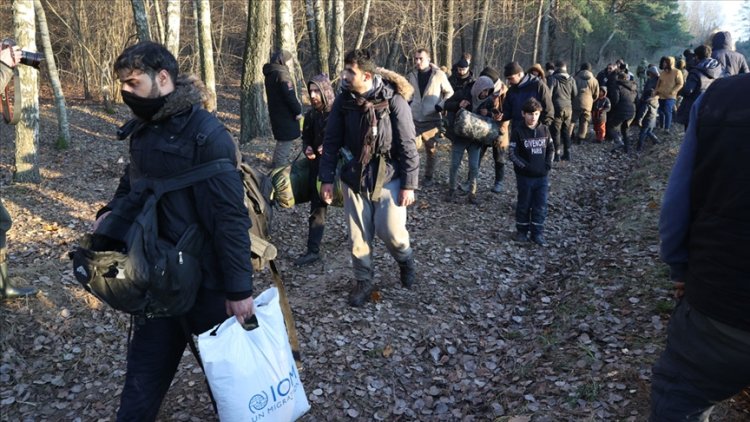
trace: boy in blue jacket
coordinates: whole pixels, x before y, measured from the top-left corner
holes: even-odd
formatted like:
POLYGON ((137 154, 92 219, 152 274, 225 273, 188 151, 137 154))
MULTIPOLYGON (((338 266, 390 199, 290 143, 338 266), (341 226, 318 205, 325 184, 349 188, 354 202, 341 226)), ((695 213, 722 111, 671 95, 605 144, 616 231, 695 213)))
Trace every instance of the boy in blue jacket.
POLYGON ((530 98, 522 106, 522 115, 525 123, 513 129, 510 140, 510 159, 513 163, 516 176, 518 194, 516 212, 516 240, 524 242, 529 240, 529 230, 531 235, 531 241, 541 246, 547 246, 543 234, 543 227, 546 216, 549 185, 547 176, 552 164, 555 154, 554 144, 547 126, 538 122, 543 107, 540 102, 534 98, 530 98))

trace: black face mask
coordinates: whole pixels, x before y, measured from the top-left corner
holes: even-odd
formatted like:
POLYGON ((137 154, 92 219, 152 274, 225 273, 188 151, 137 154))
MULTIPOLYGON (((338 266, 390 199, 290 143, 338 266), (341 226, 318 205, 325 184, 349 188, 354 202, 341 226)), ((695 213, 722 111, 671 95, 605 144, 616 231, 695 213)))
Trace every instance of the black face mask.
POLYGON ((151 120, 154 115, 159 112, 166 102, 168 96, 164 96, 153 98, 147 98, 141 97, 126 91, 121 91, 121 93, 123 100, 129 107, 136 116, 144 120, 151 120))

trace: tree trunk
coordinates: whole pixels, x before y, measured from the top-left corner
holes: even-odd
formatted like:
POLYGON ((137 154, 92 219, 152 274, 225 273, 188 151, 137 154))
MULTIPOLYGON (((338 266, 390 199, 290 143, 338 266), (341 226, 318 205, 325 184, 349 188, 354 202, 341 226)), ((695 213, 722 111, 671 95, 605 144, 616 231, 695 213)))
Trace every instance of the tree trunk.
POLYGON ((396 63, 398 55, 401 51, 401 40, 403 35, 403 31, 406 24, 407 19, 406 14, 400 18, 394 37, 391 42, 390 47, 389 53, 386 60, 384 67, 392 70, 396 63))
POLYGON ((179 49, 180 31, 181 19, 180 12, 180 0, 168 0, 166 8, 167 15, 166 30, 166 41, 165 43, 168 50, 177 58, 179 57, 180 47, 179 49))
POLYGON ((356 43, 354 49, 360 49, 366 32, 367 23, 368 21, 370 8, 372 0, 365 0, 363 15, 359 32, 356 43))
POLYGON ((138 37, 139 41, 150 41, 151 38, 148 20, 145 7, 143 0, 131 0, 132 9, 138 37))
POLYGON ((199 47, 201 62, 201 77, 209 93, 209 97, 207 110, 212 112, 216 110, 216 86, 213 55, 213 48, 211 36, 211 25, 210 4, 209 0, 197 0, 198 10, 198 20, 199 40, 200 44, 199 47))
POLYGON ((58 123, 58 133, 57 146, 60 148, 67 148, 70 144, 70 138, 69 127, 66 108, 66 104, 60 81, 50 37, 45 12, 42 6, 41 0, 34 0, 34 7, 41 37, 44 48, 45 58, 54 94, 58 123))
POLYGON ((332 0, 333 5, 332 20, 330 24, 331 28, 330 39, 330 53, 329 58, 330 74, 331 80, 338 78, 344 66, 344 32, 345 10, 345 0, 332 0))
POLYGON ((542 16, 542 26, 540 44, 540 58, 539 56, 540 63, 549 61, 549 44, 550 40, 551 2, 554 0, 545 0, 544 3, 545 3, 544 10, 542 16))
POLYGON ((160 0, 153 0, 154 13, 156 20, 157 39, 158 39, 160 43, 164 44, 166 41, 165 34, 166 34, 164 26, 164 22, 162 17, 160 4, 160 0))
MULTIPOLYGON (((37 152, 39 139, 39 126, 38 71, 28 66, 18 66, 18 76, 21 88, 19 97, 20 101, 14 105, 14 112, 20 114, 20 119, 15 128, 15 164, 13 180, 17 182, 41 183, 37 152)), ((36 50, 34 4, 33 0, 13 0, 13 20, 17 45, 29 50, 36 50)))
POLYGON ((430 27, 430 53, 432 60, 430 60, 438 66, 442 64, 440 53, 438 50, 439 38, 439 22, 437 2, 441 0, 430 0, 430 17, 429 21, 430 27))
MULTIPOLYGON (((305 7, 306 19, 308 35, 308 39, 310 46, 310 50, 313 60, 317 60, 317 50, 318 52, 315 18, 315 13, 314 0, 305 0, 305 7)), ((314 63, 315 69, 320 67, 319 63, 314 63)))
POLYGON ((479 9, 479 13, 476 29, 473 35, 472 62, 472 67, 475 75, 478 75, 485 66, 485 59, 484 55, 485 45, 484 39, 486 32, 488 14, 490 5, 489 0, 480 0, 479 9))
POLYGON ((544 7, 545 0, 539 0, 538 14, 537 15, 534 40, 534 45, 532 57, 532 63, 537 63, 539 49, 540 33, 541 23, 543 19, 544 7))
POLYGON ((450 69, 453 64, 453 48, 454 28, 455 0, 444 0, 444 14, 443 25, 444 41, 442 44, 443 50, 441 54, 442 58, 445 62, 444 64, 450 69))
POLYGON ((243 59, 240 102, 241 110, 241 124, 240 143, 245 144, 255 138, 270 135, 270 124, 265 96, 264 79, 262 68, 267 61, 267 56, 271 46, 271 22, 272 2, 266 1, 248 0, 248 17, 245 49, 243 59))
POLYGON ((466 24, 464 20, 464 14, 463 7, 459 7, 459 13, 460 31, 461 51, 461 55, 468 51, 468 42, 466 32, 466 24))
POLYGON ((315 53, 317 57, 316 63, 318 63, 317 74, 329 72, 329 65, 328 61, 329 51, 329 42, 326 29, 325 12, 323 0, 314 0, 317 45, 318 49, 315 53))
MULTIPOLYGON (((275 45, 277 49, 282 49, 291 53, 296 65, 297 61, 298 63, 297 44, 294 30, 293 7, 292 0, 276 0, 276 34, 275 45)), ((297 96, 302 95, 305 91, 304 79, 301 71, 297 72, 297 65, 289 68, 290 75, 295 82, 297 96)))
POLYGON ((193 33, 194 37, 192 49, 192 58, 191 69, 192 73, 196 74, 200 74, 200 32, 198 29, 198 25, 199 20, 198 15, 198 0, 192 0, 193 25, 194 27, 193 33))

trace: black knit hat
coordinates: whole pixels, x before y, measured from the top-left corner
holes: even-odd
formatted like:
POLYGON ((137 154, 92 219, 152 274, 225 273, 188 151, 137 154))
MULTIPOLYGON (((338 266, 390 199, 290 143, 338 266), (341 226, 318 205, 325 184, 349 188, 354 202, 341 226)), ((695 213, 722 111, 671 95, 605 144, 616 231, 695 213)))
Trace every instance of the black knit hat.
POLYGON ((498 70, 491 66, 487 66, 481 71, 480 76, 486 76, 492 79, 493 83, 500 79, 500 73, 498 70))
POLYGON ((524 71, 523 69, 518 62, 509 62, 504 68, 504 75, 506 78, 519 73, 523 73, 524 71))
POLYGON ((462 58, 456 63, 456 67, 459 68, 467 68, 470 66, 468 61, 464 58, 462 58))

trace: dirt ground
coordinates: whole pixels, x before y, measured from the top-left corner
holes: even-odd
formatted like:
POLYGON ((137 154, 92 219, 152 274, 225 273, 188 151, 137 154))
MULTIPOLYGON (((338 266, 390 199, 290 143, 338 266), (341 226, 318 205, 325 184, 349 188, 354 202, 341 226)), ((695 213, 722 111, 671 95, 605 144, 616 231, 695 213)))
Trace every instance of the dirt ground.
MULTIPOLYGON (((296 317, 304 363, 301 377, 312 408, 302 420, 473 421, 645 420, 648 413, 650 367, 662 349, 672 302, 666 267, 658 261, 657 218, 666 179, 679 147, 679 136, 675 135, 637 155, 612 155, 609 144, 574 146, 572 162, 555 165, 551 178, 546 249, 512 241, 516 184, 511 167, 506 168, 505 192, 491 194, 491 161, 485 156, 480 177, 480 205, 444 202, 450 147, 447 141, 439 146, 438 185, 421 191, 409 214, 408 226, 419 267, 418 281, 411 291, 399 286, 397 266, 379 241, 375 241, 375 270, 380 299, 357 310, 345 304, 352 273, 343 210, 331 207, 323 246, 324 261, 299 270, 290 263, 305 250, 308 204, 275 212, 273 241, 279 250, 279 263, 296 317)), ((66 150, 55 149, 56 122, 52 103, 43 100, 38 158, 44 181, 39 185, 9 184, 12 161, 12 133, 1 127, 0 196, 15 220, 9 235, 10 273, 41 290, 37 298, 0 302, 0 421, 114 421, 124 375, 129 316, 114 312, 84 291, 75 281, 67 253, 91 225, 95 213, 110 197, 127 160, 127 144, 114 139, 115 128, 128 118, 128 110, 120 105, 115 115, 105 114, 98 105, 73 99, 68 101, 73 146, 66 150)), ((216 421, 197 362, 187 351, 160 413, 160 421, 216 421)), ((237 87, 225 87, 220 96, 219 115, 234 134, 239 134, 237 87)), ((735 421, 750 419, 742 395, 716 408, 712 420, 735 421)), ((241 148, 256 167, 267 172, 273 144, 268 140, 258 140, 241 148)), ((269 272, 255 274, 257 293, 272 285, 269 272)))

